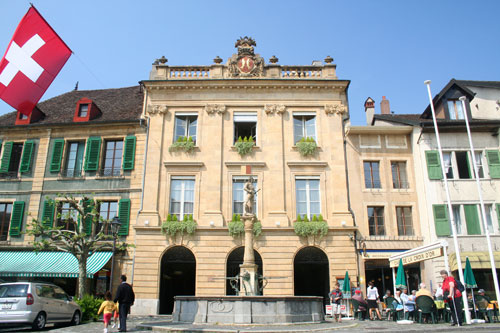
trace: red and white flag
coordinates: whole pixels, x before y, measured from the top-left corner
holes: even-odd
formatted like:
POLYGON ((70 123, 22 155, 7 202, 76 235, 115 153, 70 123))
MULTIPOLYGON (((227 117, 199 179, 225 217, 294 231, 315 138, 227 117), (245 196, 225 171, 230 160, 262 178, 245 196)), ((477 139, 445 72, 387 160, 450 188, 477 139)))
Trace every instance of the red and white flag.
POLYGON ((19 24, 0 63, 0 98, 11 106, 25 115, 29 115, 73 52, 68 47, 34 7, 31 7, 19 24))

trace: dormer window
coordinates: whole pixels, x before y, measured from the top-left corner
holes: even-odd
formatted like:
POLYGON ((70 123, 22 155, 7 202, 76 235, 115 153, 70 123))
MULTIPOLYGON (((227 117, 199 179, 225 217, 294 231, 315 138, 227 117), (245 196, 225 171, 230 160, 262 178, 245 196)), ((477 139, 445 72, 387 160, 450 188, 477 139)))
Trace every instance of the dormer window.
POLYGON ((448 109, 449 119, 454 120, 463 120, 464 118, 464 111, 462 106, 462 102, 459 100, 448 100, 447 103, 448 109))
POLYGON ((45 113, 41 112, 36 106, 29 115, 26 115, 18 111, 16 117, 15 125, 26 125, 37 122, 45 118, 45 113))
POLYGON ((86 98, 82 98, 76 103, 76 107, 73 120, 75 122, 87 122, 96 118, 101 115, 101 112, 97 105, 90 99, 86 98))
POLYGON ((80 104, 79 106, 78 117, 82 117, 83 118, 88 116, 89 106, 89 104, 80 104))

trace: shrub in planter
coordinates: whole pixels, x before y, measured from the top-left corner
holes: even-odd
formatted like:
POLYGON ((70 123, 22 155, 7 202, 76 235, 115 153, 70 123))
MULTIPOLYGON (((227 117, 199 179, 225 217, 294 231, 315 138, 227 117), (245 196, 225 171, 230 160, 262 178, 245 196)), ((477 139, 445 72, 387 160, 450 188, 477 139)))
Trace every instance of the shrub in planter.
POLYGON ((299 153, 303 156, 311 156, 315 154, 317 149, 317 145, 314 139, 315 138, 310 137, 304 138, 303 136, 300 141, 296 143, 296 147, 298 148, 299 153))
POLYGON ((180 136, 177 140, 177 141, 172 144, 169 148, 169 152, 182 150, 183 151, 188 153, 192 151, 194 149, 195 145, 195 144, 191 136, 185 137, 187 136, 180 136))
POLYGON ((252 152, 252 148, 253 148, 255 144, 253 140, 253 138, 251 135, 248 139, 245 135, 244 139, 240 136, 235 144, 235 147, 238 153, 242 156, 246 155, 252 152))
POLYGON ((164 235, 174 236, 177 234, 183 235, 186 234, 192 234, 195 232, 197 225, 194 220, 192 215, 185 215, 182 221, 178 220, 176 215, 172 215, 168 214, 166 221, 162 223, 161 230, 164 235))
POLYGON ((313 214, 312 221, 309 221, 308 217, 305 214, 303 220, 299 214, 294 225, 294 230, 296 234, 303 237, 312 236, 317 236, 324 237, 328 232, 328 225, 323 219, 322 215, 317 216, 313 214))
POLYGON ((75 298, 75 302, 79 305, 82 311, 82 317, 81 322, 93 321, 98 321, 99 317, 97 314, 101 304, 105 300, 103 299, 94 297, 93 295, 86 294, 80 299, 75 298))
MULTIPOLYGON (((244 235, 244 223, 241 219, 241 216, 238 214, 233 214, 233 216, 232 220, 228 224, 228 230, 230 235, 234 238, 240 237, 244 235)), ((257 237, 261 234, 262 230, 262 226, 260 220, 259 222, 258 220, 254 222, 253 227, 253 232, 255 237, 257 237)))

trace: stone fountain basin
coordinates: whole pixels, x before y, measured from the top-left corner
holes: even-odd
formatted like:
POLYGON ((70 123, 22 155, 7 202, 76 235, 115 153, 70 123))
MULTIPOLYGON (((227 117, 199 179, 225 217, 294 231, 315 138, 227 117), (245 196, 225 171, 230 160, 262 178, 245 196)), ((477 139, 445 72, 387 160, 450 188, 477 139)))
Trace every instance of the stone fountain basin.
POLYGON ((175 301, 173 315, 173 322, 201 324, 206 323, 235 324, 271 324, 288 323, 311 322, 320 322, 324 321, 323 297, 311 296, 280 296, 276 297, 268 296, 228 296, 214 297, 192 296, 175 296, 175 301))

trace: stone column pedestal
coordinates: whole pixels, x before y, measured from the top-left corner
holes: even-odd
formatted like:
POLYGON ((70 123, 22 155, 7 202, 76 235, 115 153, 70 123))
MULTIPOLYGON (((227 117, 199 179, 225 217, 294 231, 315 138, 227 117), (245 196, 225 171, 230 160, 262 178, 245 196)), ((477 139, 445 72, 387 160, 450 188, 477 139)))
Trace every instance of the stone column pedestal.
POLYGON ((253 224, 255 220, 255 214, 242 215, 241 218, 243 220, 245 233, 244 254, 243 264, 240 267, 240 295, 247 296, 253 296, 258 295, 257 272, 258 267, 255 263, 254 253, 253 246, 254 239, 253 230, 253 224))

